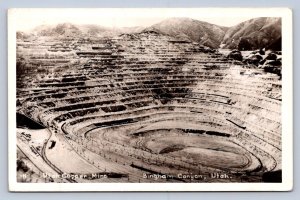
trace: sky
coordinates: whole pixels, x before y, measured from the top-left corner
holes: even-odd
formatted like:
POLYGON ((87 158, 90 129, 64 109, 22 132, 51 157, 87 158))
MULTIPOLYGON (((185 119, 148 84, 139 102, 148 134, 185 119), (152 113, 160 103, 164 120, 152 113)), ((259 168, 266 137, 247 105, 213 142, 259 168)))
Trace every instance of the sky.
POLYGON ((16 30, 23 31, 28 31, 40 25, 53 25, 61 23, 86 24, 95 24, 107 27, 126 27, 139 26, 148 27, 165 19, 173 17, 186 17, 214 24, 228 27, 236 25, 241 22, 257 17, 268 16, 276 16, 276 12, 268 12, 264 9, 265 12, 248 12, 251 10, 231 9, 212 9, 214 8, 206 9, 146 9, 13 9, 9 11, 9 24, 12 23, 16 26, 16 30))

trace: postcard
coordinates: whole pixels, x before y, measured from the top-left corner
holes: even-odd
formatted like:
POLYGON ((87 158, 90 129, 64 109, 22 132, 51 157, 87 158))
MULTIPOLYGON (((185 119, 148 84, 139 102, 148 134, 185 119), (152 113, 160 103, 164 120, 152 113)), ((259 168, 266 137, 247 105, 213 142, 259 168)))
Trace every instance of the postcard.
POLYGON ((287 191, 293 188, 293 153, 292 12, 289 8, 95 8, 75 9, 71 8, 33 9, 8 9, 8 65, 9 191, 287 191))

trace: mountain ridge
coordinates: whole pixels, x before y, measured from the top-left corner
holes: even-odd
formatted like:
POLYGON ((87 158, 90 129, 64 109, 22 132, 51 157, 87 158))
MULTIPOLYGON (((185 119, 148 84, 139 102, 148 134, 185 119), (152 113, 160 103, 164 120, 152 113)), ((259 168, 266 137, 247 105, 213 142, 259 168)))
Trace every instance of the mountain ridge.
MULTIPOLYGON (((221 48, 245 50, 251 50, 264 48, 276 50, 281 50, 281 18, 270 18, 266 17, 254 18, 240 23, 234 26, 229 27, 221 26, 198 20, 190 18, 184 18, 172 17, 147 27, 135 26, 137 27, 127 27, 113 28, 92 24, 76 25, 69 23, 63 23, 55 25, 41 25, 33 29, 31 33, 38 36, 63 37, 111 37, 123 34, 128 34, 151 30, 177 38, 177 39, 193 41, 205 46, 216 49, 221 47, 221 48)), ((17 36, 21 38, 24 35, 28 36, 30 34, 23 32, 18 32, 17 36)))
POLYGON ((161 32, 180 39, 188 39, 192 41, 201 43, 203 45, 213 48, 218 48, 221 41, 225 34, 227 28, 201 21, 189 18, 169 18, 151 26, 148 29, 150 28, 158 30, 161 32))

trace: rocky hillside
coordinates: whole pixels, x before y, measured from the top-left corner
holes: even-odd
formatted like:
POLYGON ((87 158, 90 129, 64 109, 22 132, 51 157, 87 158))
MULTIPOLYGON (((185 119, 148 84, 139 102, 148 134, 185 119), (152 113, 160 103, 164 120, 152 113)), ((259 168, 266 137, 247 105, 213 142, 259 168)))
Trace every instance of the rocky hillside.
POLYGON ((190 40, 212 48, 218 48, 220 47, 229 49, 250 50, 258 49, 263 48, 275 50, 281 50, 281 18, 271 18, 263 17, 261 18, 256 18, 240 23, 237 25, 229 28, 216 25, 192 19, 186 18, 172 18, 161 22, 150 27, 151 28, 161 32, 178 38, 190 40))
POLYGON ((224 48, 232 49, 247 50, 252 50, 261 48, 265 48, 275 50, 281 50, 281 18, 256 18, 241 23, 235 26, 229 28, 226 33, 222 42, 224 48))
POLYGON ((228 28, 212 24, 205 22, 192 19, 188 18, 170 18, 159 23, 155 24, 147 29, 154 29, 163 33, 177 38, 190 40, 212 48, 218 48, 223 39, 226 32, 228 28))

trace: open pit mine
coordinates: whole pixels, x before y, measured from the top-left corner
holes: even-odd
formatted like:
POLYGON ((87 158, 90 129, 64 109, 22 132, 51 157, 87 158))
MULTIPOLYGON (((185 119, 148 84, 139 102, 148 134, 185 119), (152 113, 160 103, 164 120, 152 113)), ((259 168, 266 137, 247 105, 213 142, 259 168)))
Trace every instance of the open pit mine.
POLYGON ((260 67, 228 57, 218 51, 188 40, 179 39, 150 29, 136 33, 127 33, 116 36, 95 38, 73 37, 40 37, 17 40, 17 152, 17 182, 95 183, 104 182, 163 183, 218 182, 281 182, 282 161, 281 128, 281 78, 278 74, 269 72, 260 67))

